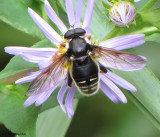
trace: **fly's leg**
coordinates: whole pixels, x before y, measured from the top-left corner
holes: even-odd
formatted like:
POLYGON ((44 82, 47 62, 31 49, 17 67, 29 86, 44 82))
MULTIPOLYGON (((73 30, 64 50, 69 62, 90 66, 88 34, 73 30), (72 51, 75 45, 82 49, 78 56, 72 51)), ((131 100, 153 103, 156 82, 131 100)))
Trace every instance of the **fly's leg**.
POLYGON ((107 69, 100 63, 98 61, 99 65, 100 68, 101 72, 102 73, 107 73, 107 69))
POLYGON ((68 86, 71 87, 75 86, 73 83, 73 81, 71 77, 70 73, 68 73, 68 86))

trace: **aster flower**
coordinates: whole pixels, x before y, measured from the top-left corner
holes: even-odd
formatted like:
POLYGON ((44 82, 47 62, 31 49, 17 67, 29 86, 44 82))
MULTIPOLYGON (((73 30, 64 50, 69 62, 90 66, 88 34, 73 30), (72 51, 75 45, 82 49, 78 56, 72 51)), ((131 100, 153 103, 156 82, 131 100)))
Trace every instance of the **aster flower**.
MULTIPOLYGON (((106 1, 109 6, 111 6, 110 10, 109 8, 109 13, 111 21, 116 25, 119 26, 127 26, 131 24, 135 24, 136 10, 133 4, 129 2, 125 1, 115 2, 117 3, 112 4, 107 0, 106 1)), ((134 2, 139 2, 137 1, 136 1, 134 2)))
MULTIPOLYGON (((61 36, 45 21, 35 12, 30 8, 28 8, 28 12, 34 21, 47 38, 54 44, 59 48, 38 48, 16 47, 6 47, 4 51, 10 54, 21 56, 25 60, 34 63, 38 64, 40 70, 36 72, 31 72, 27 76, 20 79, 15 82, 17 84, 21 84, 25 83, 30 82, 34 83, 30 85, 29 97, 24 103, 24 107, 27 107, 35 103, 36 106, 39 106, 45 102, 59 85, 61 87, 58 93, 57 99, 63 111, 68 114, 70 119, 74 114, 73 105, 72 105, 77 86, 68 87, 69 82, 67 76, 68 66, 65 62, 65 58, 62 57, 68 49, 68 41, 62 38, 66 33, 70 29, 78 28, 82 28, 87 32, 83 38, 90 44, 94 44, 94 42, 91 42, 91 33, 89 28, 91 23, 91 19, 94 5, 94 0, 88 0, 87 4, 86 11, 82 26, 80 26, 81 15, 82 5, 83 0, 78 0, 76 9, 76 13, 74 13, 74 9, 71 0, 65 0, 67 14, 70 27, 68 30, 64 24, 51 7, 48 1, 45 0, 45 10, 48 16, 56 25, 60 31, 63 36, 61 36), (58 62, 55 58, 60 55, 62 62, 58 62), (42 81, 43 83, 38 90, 36 87, 39 83, 40 85, 42 81), (65 100, 65 107, 63 103, 64 97, 67 92, 65 100), (58 64, 56 67, 52 67, 57 63, 58 64), (49 71, 51 75, 46 75, 49 71), (47 79, 42 79, 42 75, 47 79), (38 81, 35 83, 35 78, 38 81), (47 82, 44 82, 46 80, 47 82)), ((127 103, 127 100, 125 96, 122 92, 114 83, 127 90, 134 92, 137 90, 132 84, 108 70, 107 73, 99 73, 100 81, 100 86, 99 86, 102 91, 109 99, 115 103, 121 102, 123 103, 127 103)), ((110 49, 118 50, 122 50, 138 46, 144 43, 143 36, 144 38, 144 34, 134 34, 132 35, 128 35, 116 37, 99 43, 99 47, 110 49)), ((132 61, 133 65, 129 64, 127 67, 122 60, 121 64, 118 64, 118 62, 113 62, 107 58, 104 58, 98 61, 102 64, 104 63, 105 67, 127 71, 131 71, 140 69, 145 66, 146 58, 141 56, 136 56, 138 59, 138 63, 136 59, 129 58, 126 56, 122 57, 131 63, 132 61)), ((114 55, 112 58, 115 59, 114 55)), ((72 84, 75 85, 74 81, 72 84)), ((121 54, 121 51, 118 52, 121 54)))

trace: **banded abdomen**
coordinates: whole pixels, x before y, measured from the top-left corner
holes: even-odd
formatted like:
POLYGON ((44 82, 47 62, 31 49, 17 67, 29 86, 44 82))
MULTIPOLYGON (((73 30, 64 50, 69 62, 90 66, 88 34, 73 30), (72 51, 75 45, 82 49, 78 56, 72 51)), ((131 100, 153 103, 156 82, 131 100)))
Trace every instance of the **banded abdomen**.
POLYGON ((82 93, 86 95, 92 95, 96 93, 98 91, 99 87, 99 68, 97 64, 89 57, 86 57, 83 61, 77 60, 73 61, 73 65, 71 70, 71 74, 72 78, 74 81, 77 87, 80 91, 82 93))

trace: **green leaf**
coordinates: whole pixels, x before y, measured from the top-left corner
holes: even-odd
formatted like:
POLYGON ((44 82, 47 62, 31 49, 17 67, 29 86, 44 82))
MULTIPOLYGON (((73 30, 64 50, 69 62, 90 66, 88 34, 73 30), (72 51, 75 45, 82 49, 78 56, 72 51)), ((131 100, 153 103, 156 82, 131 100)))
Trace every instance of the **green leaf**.
POLYGON ((35 1, 27 0, 1 0, 0 9, 0 20, 1 20, 6 23, 19 30, 24 32, 28 34, 36 37, 43 40, 44 36, 40 31, 33 21, 29 15, 27 11, 28 7, 30 7, 34 9, 41 15, 40 5, 41 4, 35 1))
POLYGON ((28 137, 35 137, 36 135, 35 129, 36 127, 36 120, 38 116, 38 114, 39 108, 37 108, 33 106, 26 108, 23 107, 24 100, 27 98, 24 95, 24 91, 27 89, 22 86, 19 86, 18 88, 11 85, 11 86, 6 87, 1 84, 0 85, 0 121, 9 129, 14 133, 19 134, 23 134, 27 136, 28 137))
MULTIPOLYGON (((57 93, 59 89, 60 88, 57 88, 48 100, 43 104, 39 107, 36 107, 33 105, 26 108, 23 107, 23 103, 28 98, 24 96, 26 89, 27 91, 28 84, 18 85, 9 85, 5 86, 2 84, 0 84, 0 114, 1 112, 0 119, 1 123, 3 123, 6 127, 7 128, 13 132, 13 133, 18 134, 23 137, 25 135, 28 137, 35 137, 36 135, 36 127, 37 127, 37 136, 39 137, 44 136, 48 132, 47 136, 56 136, 54 135, 64 136, 65 132, 66 132, 71 121, 66 114, 64 114, 57 101, 57 93), (37 120, 37 116, 38 118, 38 123, 37 120), (36 126, 36 122, 37 122, 37 126, 36 126)), ((74 109, 76 109, 77 104, 78 100, 74 100, 74 109)))
POLYGON ((160 41, 160 33, 155 33, 145 38, 146 41, 156 42, 159 47, 160 41))
POLYGON ((106 8, 107 12, 109 12, 110 7, 111 6, 107 4, 106 1, 102 1, 103 6, 106 8))
POLYGON ((129 93, 129 92, 126 94, 130 94, 131 97, 132 95, 131 99, 148 117, 159 130, 160 128, 160 115, 159 117, 160 110, 159 105, 160 91, 159 93, 160 86, 160 82, 153 73, 148 67, 145 67, 144 69, 136 71, 130 72, 117 71, 113 70, 120 76, 121 76, 130 82, 137 88, 137 92, 135 93, 129 93))
MULTIPOLYGON (((158 0, 146 0, 148 1, 143 1, 144 5, 143 3, 144 7, 140 10, 143 11, 147 11, 152 8, 154 8, 154 5, 157 4, 158 4, 158 0)), ((142 2, 142 1, 141 0, 141 2, 142 2)))
MULTIPOLYGON (((145 118, 143 114, 141 114, 138 110, 134 108, 131 104, 131 102, 129 102, 130 105, 122 106, 124 107, 118 106, 121 108, 117 110, 114 112, 118 111, 118 114, 117 114, 115 119, 112 120, 113 121, 113 125, 111 126, 106 126, 110 124, 108 124, 104 127, 102 127, 98 133, 96 135, 100 137, 105 137, 106 135, 109 137, 136 137, 134 136, 141 137, 156 137, 159 135, 159 131, 152 125, 150 123, 150 121, 149 121, 145 118), (127 106, 129 107, 126 109, 122 109, 127 106), (131 134, 131 133, 135 133, 136 134, 131 134), (138 117, 138 121, 137 119, 138 117), (114 121, 115 120, 115 123, 114 121)), ((113 111, 113 108, 111 108, 111 111, 113 111)), ((107 109, 109 109, 108 107, 107 109)))
MULTIPOLYGON (((58 105, 57 107, 47 110, 46 111, 41 113, 39 116, 37 120, 37 136, 39 137, 43 137, 47 135, 47 137, 64 137, 67 130, 70 124, 71 120, 72 119, 70 119, 65 115, 64 114, 60 107, 58 105)), ((74 100, 74 108, 76 108, 78 100, 74 100)))
POLYGON ((159 8, 149 11, 140 12, 141 15, 144 21, 147 22, 160 29, 160 16, 159 18, 160 12, 160 8, 159 8))

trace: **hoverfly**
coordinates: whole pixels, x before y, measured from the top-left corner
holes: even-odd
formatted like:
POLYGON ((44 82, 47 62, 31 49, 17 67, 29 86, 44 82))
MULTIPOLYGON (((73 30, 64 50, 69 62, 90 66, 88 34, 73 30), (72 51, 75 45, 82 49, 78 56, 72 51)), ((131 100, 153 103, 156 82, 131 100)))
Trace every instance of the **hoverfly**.
POLYGON ((74 85, 77 87, 80 92, 81 93, 87 96, 95 94, 99 89, 100 77, 99 73, 107 73, 107 67, 122 70, 128 71, 131 70, 136 70, 144 67, 145 65, 145 60, 141 56, 137 56, 133 54, 116 50, 111 49, 99 46, 93 45, 87 41, 86 36, 87 38, 85 29, 79 28, 74 28, 76 29, 71 29, 66 32, 64 36, 64 37, 68 42, 68 44, 61 45, 62 48, 66 48, 66 52, 62 54, 61 55, 59 50, 52 58, 52 62, 49 67, 45 68, 33 81, 29 87, 28 90, 28 95, 38 94, 48 90, 52 87, 57 85, 66 78, 68 79, 68 86, 70 87, 74 85))

